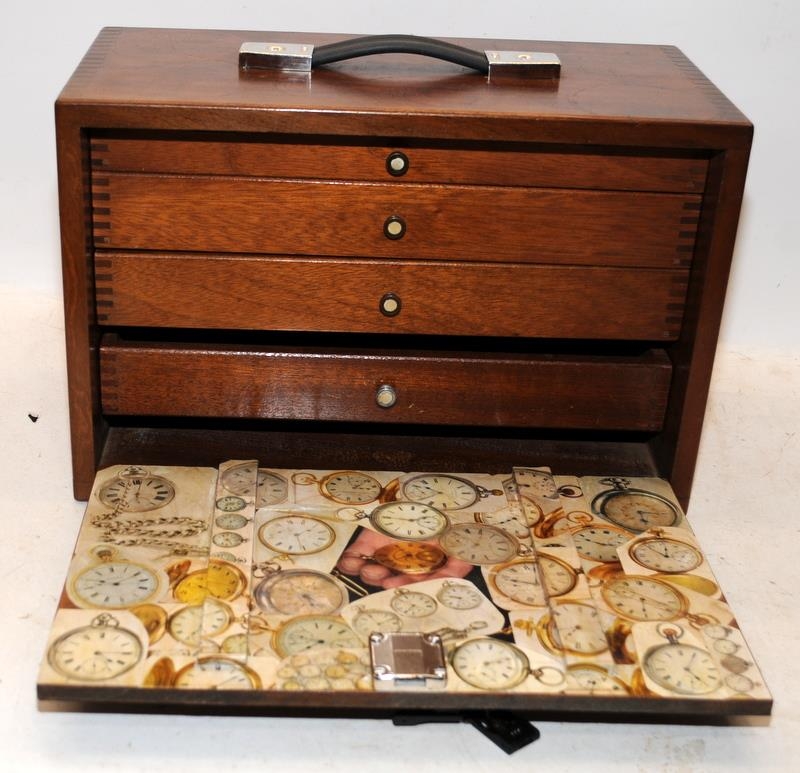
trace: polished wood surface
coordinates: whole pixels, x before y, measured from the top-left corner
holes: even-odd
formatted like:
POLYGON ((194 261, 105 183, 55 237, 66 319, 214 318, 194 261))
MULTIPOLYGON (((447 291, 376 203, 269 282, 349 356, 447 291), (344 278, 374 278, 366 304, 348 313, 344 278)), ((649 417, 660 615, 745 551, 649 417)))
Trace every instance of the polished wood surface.
POLYGON ((160 327, 329 331, 374 333, 405 333, 625 340, 674 340, 679 335, 689 273, 687 269, 678 270, 432 261, 368 260, 280 257, 98 252, 95 264, 97 318, 106 325, 160 327), (390 293, 402 304, 394 317, 381 314, 380 301, 390 293))
MULTIPOLYGON (((564 64, 560 82, 492 81, 448 64, 400 54, 339 63, 300 78, 278 73, 240 73, 235 60, 242 41, 274 39, 279 33, 109 29, 100 34, 56 104, 70 405, 76 496, 87 497, 97 463, 157 458, 173 465, 191 457, 192 431, 204 431, 201 419, 177 418, 166 428, 157 416, 127 417, 102 410, 98 342, 106 332, 137 325, 167 345, 175 328, 194 330, 211 341, 244 330, 288 330, 484 336, 487 355, 496 336, 517 336, 557 353, 547 339, 573 339, 607 363, 615 362, 613 341, 650 341, 673 366, 662 429, 624 438, 611 431, 530 428, 525 460, 546 465, 551 451, 564 472, 633 473, 640 468, 669 478, 684 506, 688 502, 753 130, 748 121, 678 50, 671 47, 533 42, 531 48, 556 52, 564 64), (395 178, 386 173, 386 154, 399 148, 411 161, 406 175, 395 178), (402 215, 408 228, 402 240, 386 240, 381 227, 389 214, 402 215), (403 309, 394 318, 379 314, 380 299, 387 291, 401 296, 403 309)), ((366 468, 396 467, 390 450, 377 440, 397 424, 370 422, 371 440, 362 444, 359 459, 366 468)), ((486 455, 516 448, 511 427, 496 444, 460 425, 438 425, 464 436, 456 446, 467 461, 483 441, 486 455)), ((271 434, 266 419, 245 442, 239 423, 219 429, 217 452, 225 456, 271 434)), ((604 379, 590 379, 585 389, 599 407, 606 398, 604 379)), ((408 435, 404 446, 411 457, 429 446, 430 437, 408 435)), ((477 48, 522 48, 520 41, 460 41, 477 48)), ((306 421, 291 436, 317 438, 324 423, 306 421)), ((279 39, 327 42, 342 36, 280 34, 279 39)), ((389 358, 404 347, 400 336, 387 343, 389 358)))
POLYGON ((183 416, 495 426, 606 430, 657 431, 662 426, 672 367, 663 351, 647 352, 639 357, 555 356, 402 352, 321 350, 209 345, 155 345, 138 342, 121 343, 111 338, 100 349, 102 407, 107 414, 183 416), (396 394, 396 404, 382 408, 375 399, 381 385, 388 385, 396 394), (596 383, 604 384, 599 396, 596 383))

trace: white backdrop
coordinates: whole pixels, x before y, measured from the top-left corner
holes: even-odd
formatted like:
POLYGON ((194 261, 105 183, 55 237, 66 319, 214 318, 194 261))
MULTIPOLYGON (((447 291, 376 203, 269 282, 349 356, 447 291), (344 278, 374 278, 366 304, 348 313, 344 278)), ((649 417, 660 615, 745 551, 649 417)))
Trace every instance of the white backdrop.
POLYGON ((127 3, 94 0, 5 0, 0 11, 0 149, 0 285, 10 284, 50 294, 60 293, 60 279, 52 102, 101 26, 156 26, 375 33, 396 32, 437 36, 494 37, 666 44, 678 45, 737 105, 756 125, 756 136, 722 334, 724 348, 743 350, 766 348, 787 350, 798 348, 800 263, 797 257, 800 234, 795 176, 800 172, 800 145, 796 138, 800 107, 798 31, 800 27, 800 6, 788 0, 558 0, 554 1, 508 0, 504 2, 412 0, 397 4, 372 0, 306 0, 294 3, 204 0, 136 0, 127 3))

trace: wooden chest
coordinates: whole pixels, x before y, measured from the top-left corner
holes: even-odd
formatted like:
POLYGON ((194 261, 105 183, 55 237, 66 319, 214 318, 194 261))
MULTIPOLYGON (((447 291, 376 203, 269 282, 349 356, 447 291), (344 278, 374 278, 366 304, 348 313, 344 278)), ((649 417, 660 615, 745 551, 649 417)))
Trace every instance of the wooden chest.
MULTIPOLYGON (((97 466, 136 460, 160 464, 217 464, 224 458, 265 458, 282 467, 365 468, 496 469, 545 459, 557 473, 656 475, 669 479, 684 506, 689 496, 751 141, 752 125, 679 51, 671 47, 466 41, 472 48, 551 49, 564 63, 560 79, 492 78, 434 59, 398 54, 347 61, 301 75, 238 69, 240 43, 277 37, 270 34, 110 28, 103 30, 57 101, 56 114, 75 495, 86 499, 97 466)), ((329 42, 333 36, 281 35, 283 41, 329 42)))

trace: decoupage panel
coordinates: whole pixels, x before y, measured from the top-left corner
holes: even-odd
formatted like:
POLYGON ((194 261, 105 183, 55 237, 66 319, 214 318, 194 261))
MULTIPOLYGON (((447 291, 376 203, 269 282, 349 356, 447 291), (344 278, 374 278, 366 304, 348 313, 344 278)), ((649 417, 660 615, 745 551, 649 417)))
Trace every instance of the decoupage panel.
POLYGON ((40 672, 40 685, 184 689, 187 696, 209 690, 330 693, 384 691, 532 695, 564 696, 566 710, 571 696, 697 700, 769 699, 769 693, 687 520, 665 481, 649 478, 553 476, 547 467, 513 467, 507 474, 271 469, 254 460, 232 460, 214 468, 118 466, 97 473, 40 672))

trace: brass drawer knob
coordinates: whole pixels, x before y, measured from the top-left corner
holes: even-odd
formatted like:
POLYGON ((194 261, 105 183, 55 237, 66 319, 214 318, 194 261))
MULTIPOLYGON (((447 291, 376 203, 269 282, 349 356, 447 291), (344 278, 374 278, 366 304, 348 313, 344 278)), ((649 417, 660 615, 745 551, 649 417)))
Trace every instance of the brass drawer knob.
POLYGON ((385 220, 383 228, 384 234, 388 239, 395 240, 401 239, 405 235, 406 229, 406 224, 403 218, 396 215, 392 215, 385 220))
POLYGON ((389 292, 383 295, 380 300, 379 305, 380 312, 385 316, 390 317, 396 316, 400 313, 402 306, 401 298, 394 293, 389 292))
POLYGON ((377 389, 375 398, 376 402, 379 407, 388 409, 395 405, 397 398, 397 394, 395 388, 388 384, 382 384, 377 389))
POLYGON ((407 156, 403 153, 399 151, 395 151, 388 155, 386 161, 386 170, 390 175, 398 177, 404 175, 408 170, 410 162, 407 156))

